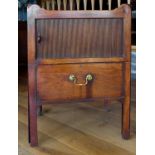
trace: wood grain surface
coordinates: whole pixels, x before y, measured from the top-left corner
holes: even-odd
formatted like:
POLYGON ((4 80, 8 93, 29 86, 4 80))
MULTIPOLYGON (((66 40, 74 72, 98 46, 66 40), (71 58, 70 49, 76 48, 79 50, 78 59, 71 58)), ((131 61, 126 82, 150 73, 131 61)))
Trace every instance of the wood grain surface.
POLYGON ((122 64, 120 63, 95 63, 91 64, 78 64, 56 65, 40 65, 37 70, 37 88, 38 96, 40 100, 51 101, 55 101, 55 100, 59 101, 80 99, 101 98, 106 97, 104 96, 113 97, 120 97, 122 94, 122 84, 123 86, 122 79, 122 64), (73 83, 74 82, 69 81, 69 77, 71 74, 75 75, 77 79, 77 83, 81 83, 81 84, 85 83, 85 79, 87 74, 91 74, 93 76, 93 80, 89 82, 86 86, 78 86, 73 83))
MULTIPOLYGON (((41 8, 37 5, 33 5, 28 8, 28 73, 29 81, 28 82, 29 94, 28 110, 29 114, 29 141, 32 146, 38 146, 37 125, 37 115, 38 105, 40 106, 45 101, 51 102, 52 101, 63 101, 100 98, 111 97, 115 96, 120 98, 123 97, 121 101, 122 105, 122 137, 125 139, 129 139, 130 135, 130 62, 131 40, 131 8, 127 5, 121 5, 119 8, 112 11, 49 11, 41 8), (63 64, 58 66, 53 64, 46 65, 39 65, 38 61, 45 62, 45 59, 56 59, 54 58, 60 59, 71 58, 78 59, 78 61, 86 58, 96 60, 96 63, 90 63, 85 62, 85 64, 63 64), (68 81, 69 74, 75 74, 80 84, 78 89, 73 82, 68 81), (92 74, 93 78, 92 82, 83 81, 87 74, 92 74), (110 60, 114 59, 119 62, 120 58, 123 58, 123 62, 117 64, 110 60), (88 85, 83 85, 84 82, 88 85), (100 62, 102 58, 103 62, 100 62), (106 58, 106 64, 104 61, 106 58)), ((109 4, 109 9, 111 10, 111 6, 109 4)), ((86 3, 84 8, 87 8, 86 3)), ((59 8, 60 6, 60 0, 59 2, 59 8)))
POLYGON ((135 155, 135 146, 136 148, 135 135, 135 81, 132 82, 131 107, 131 138, 125 142, 120 135, 120 131, 121 123, 120 125, 121 117, 121 113, 120 111, 121 107, 120 103, 115 101, 111 103, 110 107, 110 112, 105 111, 103 104, 103 102, 95 102, 85 103, 81 102, 74 104, 61 104, 57 105, 43 106, 43 116, 38 116, 38 133, 39 145, 36 147, 30 147, 28 141, 28 137, 27 126, 28 128, 27 119, 27 98, 28 94, 27 89, 27 75, 24 73, 19 75, 19 141, 19 155, 135 155))
POLYGON ((123 46, 123 18, 113 19, 108 19, 52 19, 48 20, 44 19, 40 19, 36 21, 36 26, 37 36, 40 37, 40 41, 36 43, 37 45, 37 53, 36 53, 38 58, 91 58, 98 57, 96 58, 109 57, 124 57, 123 46))

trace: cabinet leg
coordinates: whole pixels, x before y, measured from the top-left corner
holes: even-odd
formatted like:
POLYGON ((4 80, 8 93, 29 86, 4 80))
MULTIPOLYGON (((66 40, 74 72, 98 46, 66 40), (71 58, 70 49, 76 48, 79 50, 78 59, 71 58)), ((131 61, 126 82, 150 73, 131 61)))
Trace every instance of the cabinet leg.
POLYGON ((29 108, 30 110, 29 106, 29 102, 28 104, 28 141, 30 144, 30 111, 29 108))
POLYGON ((129 99, 125 99, 123 104, 122 105, 122 137, 125 139, 129 139, 130 135, 130 100, 129 99))
POLYGON ((37 128, 37 108, 36 104, 32 103, 32 105, 30 102, 29 109, 29 117, 28 115, 29 121, 28 120, 29 126, 28 124, 29 128, 29 141, 31 146, 37 146, 38 144, 37 128))
POLYGON ((36 70, 35 65, 28 65, 28 75, 29 73, 28 82, 29 87, 28 92, 28 120, 29 136, 29 141, 31 146, 37 146, 38 144, 37 127, 37 112, 36 95, 36 89, 35 80, 36 70))
POLYGON ((130 88, 131 90, 130 81, 130 62, 129 64, 128 62, 124 64, 125 73, 124 80, 125 89, 124 90, 124 96, 125 96, 122 106, 122 137, 125 139, 129 139, 130 135, 130 90, 131 92, 130 88))

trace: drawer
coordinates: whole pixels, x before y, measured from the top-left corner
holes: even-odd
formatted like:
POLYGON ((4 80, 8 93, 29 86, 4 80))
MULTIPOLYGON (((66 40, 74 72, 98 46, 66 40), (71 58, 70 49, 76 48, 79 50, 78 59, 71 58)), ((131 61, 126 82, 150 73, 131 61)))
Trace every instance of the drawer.
POLYGON ((37 95, 39 100, 44 101, 63 100, 85 99, 96 98, 100 98, 106 96, 115 96, 113 97, 121 96, 122 90, 122 83, 123 79, 122 64, 120 63, 91 63, 89 64, 76 64, 54 65, 39 65, 37 69, 37 95), (92 75, 92 79, 91 77, 90 75, 92 75))

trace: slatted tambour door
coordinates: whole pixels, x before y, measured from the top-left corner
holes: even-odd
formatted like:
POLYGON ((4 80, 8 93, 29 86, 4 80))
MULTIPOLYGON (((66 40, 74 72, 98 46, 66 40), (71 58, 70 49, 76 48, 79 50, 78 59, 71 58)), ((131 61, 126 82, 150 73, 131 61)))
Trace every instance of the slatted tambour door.
POLYGON ((124 57, 123 50, 123 19, 119 18, 91 19, 70 19, 38 19, 36 22, 37 31, 36 35, 37 54, 37 58, 86 58, 117 57, 124 57))

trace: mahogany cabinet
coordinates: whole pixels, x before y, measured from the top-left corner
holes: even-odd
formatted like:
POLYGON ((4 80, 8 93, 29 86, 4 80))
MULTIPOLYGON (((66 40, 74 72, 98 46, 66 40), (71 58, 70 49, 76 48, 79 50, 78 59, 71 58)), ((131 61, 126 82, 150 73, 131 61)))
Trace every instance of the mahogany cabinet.
POLYGON ((131 11, 129 5, 122 5, 117 9, 110 11, 51 11, 43 9, 36 5, 33 5, 28 8, 28 77, 29 99, 28 108, 29 106, 29 141, 32 147, 38 144, 37 135, 37 109, 41 108, 42 105, 46 104, 82 101, 89 101, 100 98, 101 99, 111 99, 116 98, 120 100, 122 104, 122 134, 123 138, 128 139, 130 134, 130 58, 131 36, 131 11))

